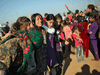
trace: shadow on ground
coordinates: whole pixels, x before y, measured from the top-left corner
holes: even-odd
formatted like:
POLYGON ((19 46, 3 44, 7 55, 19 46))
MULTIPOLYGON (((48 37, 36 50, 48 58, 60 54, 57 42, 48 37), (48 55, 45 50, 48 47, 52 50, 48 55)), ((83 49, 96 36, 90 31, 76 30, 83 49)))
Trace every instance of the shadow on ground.
POLYGON ((100 71, 99 73, 95 68, 92 72, 92 74, 90 72, 90 66, 86 64, 81 67, 82 71, 83 72, 77 72, 75 75, 100 75, 100 71))

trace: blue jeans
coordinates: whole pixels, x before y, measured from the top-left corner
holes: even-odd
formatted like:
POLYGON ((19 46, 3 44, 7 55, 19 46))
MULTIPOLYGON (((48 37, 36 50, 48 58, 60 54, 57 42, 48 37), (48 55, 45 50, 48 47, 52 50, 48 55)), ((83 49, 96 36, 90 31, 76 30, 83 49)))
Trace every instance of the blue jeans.
POLYGON ((83 51, 83 47, 81 46, 77 47, 76 48, 76 53, 78 61, 78 62, 82 60, 83 62, 84 58, 83 51), (80 58, 81 55, 81 60, 80 58))

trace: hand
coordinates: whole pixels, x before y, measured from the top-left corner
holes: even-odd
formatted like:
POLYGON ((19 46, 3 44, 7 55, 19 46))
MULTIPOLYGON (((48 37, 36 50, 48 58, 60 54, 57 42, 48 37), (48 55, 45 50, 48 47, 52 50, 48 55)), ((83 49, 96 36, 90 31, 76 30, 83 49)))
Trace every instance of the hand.
POLYGON ((90 23, 87 25, 90 26, 92 24, 90 23))
POLYGON ((89 34, 92 34, 92 31, 90 31, 89 34))
POLYGON ((82 42, 83 44, 83 41, 84 40, 80 39, 82 42))
POLYGON ((89 4, 86 5, 89 6, 89 4))

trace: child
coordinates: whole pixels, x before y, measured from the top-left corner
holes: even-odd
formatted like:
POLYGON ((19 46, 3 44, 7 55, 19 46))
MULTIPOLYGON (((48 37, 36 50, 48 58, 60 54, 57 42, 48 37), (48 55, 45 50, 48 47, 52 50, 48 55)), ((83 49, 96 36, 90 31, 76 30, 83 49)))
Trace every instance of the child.
POLYGON ((63 20, 67 19, 66 18, 66 16, 64 12, 63 14, 63 20))
POLYGON ((71 20, 73 15, 69 12, 68 11, 67 16, 69 19, 70 22, 71 20))
POLYGON ((79 36, 78 26, 74 26, 73 28, 73 32, 72 36, 75 42, 76 51, 78 62, 79 64, 82 59, 83 62, 84 58, 83 51, 82 43, 83 41, 79 36), (81 54, 81 58, 80 60, 80 56, 81 54))
POLYGON ((5 26, 7 27, 2 28, 4 36, 1 37, 2 40, 9 36, 10 35, 9 31, 9 27, 5 26))
POLYGON ((71 45, 70 47, 70 42, 72 39, 71 35, 72 37, 72 32, 69 26, 64 19, 62 22, 63 26, 64 25, 63 29, 65 36, 65 51, 64 55, 65 59, 67 57, 69 57, 69 53, 70 49, 71 45))
POLYGON ((63 54, 65 51, 65 36, 63 30, 63 24, 61 23, 62 26, 60 36, 60 40, 62 48, 63 54))
MULTIPOLYGON (((57 60, 57 59, 54 47, 54 34, 51 34, 47 32, 46 38, 47 46, 46 50, 47 52, 47 63, 49 66, 51 70, 52 75, 53 74, 52 71, 52 69, 56 69, 59 64, 57 60)), ((49 14, 46 19, 46 26, 47 24, 48 28, 51 28, 52 27, 55 20, 55 19, 53 14, 49 14)), ((56 71, 57 73, 57 70, 56 71)))
POLYGON ((74 22, 70 25, 73 26, 78 25, 77 17, 76 16, 72 16, 72 21, 74 22))
POLYGON ((89 24, 87 29, 88 31, 86 32, 90 34, 90 42, 92 43, 95 55, 95 60, 99 60, 98 50, 97 45, 97 39, 96 35, 98 26, 96 19, 97 15, 96 17, 95 13, 91 13, 90 16, 90 21, 94 23, 90 24, 89 24), (90 25, 90 29, 89 27, 90 25))
POLYGON ((86 58, 91 58, 89 55, 89 49, 88 51, 89 47, 89 37, 87 35, 87 31, 88 23, 86 22, 84 22, 84 17, 79 17, 78 23, 79 31, 80 33, 81 31, 80 36, 80 37, 83 41, 83 51, 85 55, 86 53, 86 58))
POLYGON ((45 17, 43 19, 43 25, 45 25, 45 22, 46 18, 48 15, 46 12, 44 15, 45 17))

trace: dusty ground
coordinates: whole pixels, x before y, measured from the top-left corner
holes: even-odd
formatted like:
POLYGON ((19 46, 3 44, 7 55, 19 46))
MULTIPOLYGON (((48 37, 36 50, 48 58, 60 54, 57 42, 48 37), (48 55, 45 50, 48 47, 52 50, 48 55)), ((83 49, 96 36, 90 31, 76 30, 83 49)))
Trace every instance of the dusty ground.
MULTIPOLYGON (((94 58, 91 52, 89 50, 89 56, 92 56, 92 58, 86 58, 84 57, 85 60, 87 60, 87 62, 83 62, 83 61, 80 63, 77 62, 77 60, 76 55, 72 54, 70 54, 70 58, 69 59, 65 59, 63 62, 64 67, 63 68, 63 74, 61 75, 100 75, 100 60, 98 61, 91 61, 93 60, 90 60, 94 58)), ((73 50, 73 49, 72 48, 72 50, 73 50)))

